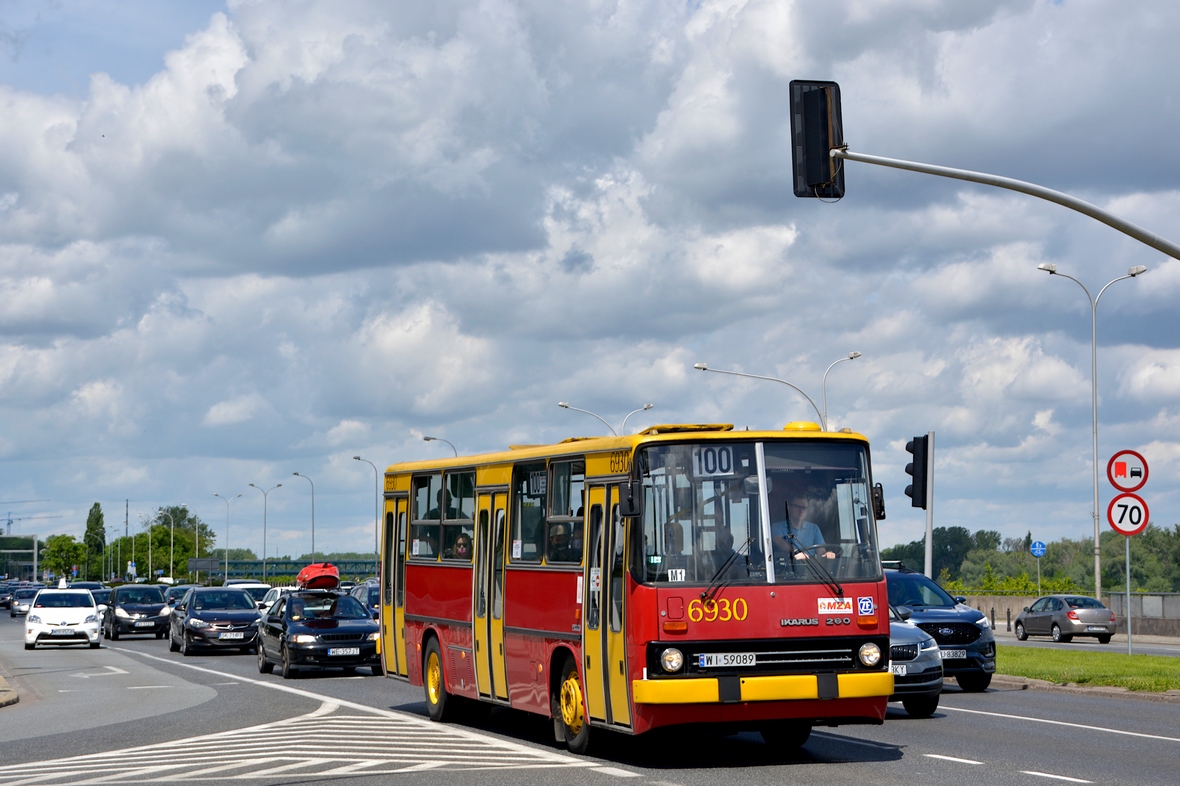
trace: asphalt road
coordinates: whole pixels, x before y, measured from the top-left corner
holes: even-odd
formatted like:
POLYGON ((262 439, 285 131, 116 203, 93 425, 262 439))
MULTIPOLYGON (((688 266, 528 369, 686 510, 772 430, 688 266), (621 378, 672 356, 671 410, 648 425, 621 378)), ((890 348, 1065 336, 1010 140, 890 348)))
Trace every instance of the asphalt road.
POLYGON ((721 736, 681 729, 633 738, 600 734, 589 757, 572 757, 552 742, 551 723, 523 713, 497 709, 461 724, 434 724, 425 719, 421 691, 395 680, 364 675, 319 674, 286 681, 277 675, 259 675, 253 656, 220 653, 186 658, 168 652, 165 641, 125 638, 98 649, 22 649, 19 622, 0 616, 0 671, 21 694, 21 701, 0 711, 0 784, 189 782, 271 784, 314 783, 530 784, 605 784, 621 779, 664 786, 789 783, 941 785, 1078 783, 1175 784, 1180 744, 1180 705, 1132 698, 997 689, 966 695, 949 682, 937 714, 926 720, 910 719, 899 705, 892 705, 885 725, 817 730, 800 753, 783 755, 766 747, 755 734, 721 736))

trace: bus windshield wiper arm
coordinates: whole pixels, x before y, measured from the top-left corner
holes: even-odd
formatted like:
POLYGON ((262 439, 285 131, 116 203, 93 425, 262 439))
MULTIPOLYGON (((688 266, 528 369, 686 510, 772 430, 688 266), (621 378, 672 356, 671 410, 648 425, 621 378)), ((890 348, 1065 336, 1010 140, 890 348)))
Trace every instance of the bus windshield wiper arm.
POLYGON ((711 579, 705 590, 701 592, 700 597, 702 601, 707 600, 722 582, 717 580, 726 573, 731 565, 752 542, 754 538, 750 537, 720 566, 711 579))
MULTIPOLYGON (((819 558, 813 554, 807 554, 806 558, 801 560, 819 580, 834 591, 837 597, 843 597, 844 592, 842 587, 825 567, 817 562, 819 558)), ((794 535, 788 531, 785 536, 794 549, 791 554, 793 563, 795 553, 807 553, 807 548, 803 547, 794 535)))

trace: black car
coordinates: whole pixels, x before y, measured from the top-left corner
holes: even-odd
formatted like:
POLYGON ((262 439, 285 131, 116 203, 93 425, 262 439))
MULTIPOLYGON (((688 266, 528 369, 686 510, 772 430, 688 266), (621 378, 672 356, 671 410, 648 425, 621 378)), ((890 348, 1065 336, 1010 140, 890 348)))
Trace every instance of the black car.
POLYGON ((379 619, 380 597, 380 587, 374 582, 366 582, 353 588, 350 594, 354 597, 370 612, 371 616, 375 619, 379 619))
POLYGON ((7 581, 0 584, 0 608, 10 608, 12 599, 13 592, 19 583, 16 581, 7 581))
POLYGON ((147 634, 162 638, 167 634, 169 611, 166 605, 162 588, 156 585, 127 584, 114 588, 107 602, 108 609, 104 616, 103 625, 104 637, 116 642, 121 635, 133 634, 138 635, 147 634))
POLYGON ((231 587, 196 587, 189 590, 175 607, 171 616, 169 650, 188 656, 197 648, 236 648, 246 653, 254 649, 257 636, 259 618, 256 603, 245 591, 231 587))
POLYGON ((200 585, 190 584, 170 586, 165 593, 165 601, 170 608, 174 608, 189 590, 200 585))
POLYGON ((995 641, 989 620, 983 613, 966 605, 964 597, 953 597, 925 575, 902 566, 895 569, 885 569, 889 602, 900 613, 910 612, 909 621, 932 636, 939 645, 945 677, 954 677, 963 691, 980 692, 986 690, 995 671, 995 641))
POLYGON ((342 668, 349 672, 360 666, 369 666, 375 675, 381 674, 382 667, 377 648, 379 626, 365 607, 354 597, 334 591, 305 590, 292 592, 280 598, 267 612, 261 621, 257 647, 258 665, 260 673, 269 673, 279 663, 284 678, 291 678, 301 669, 342 668))
POLYGON ((90 590, 91 594, 97 604, 106 606, 109 602, 109 598, 113 590, 109 588, 103 588, 101 589, 94 589, 90 590))

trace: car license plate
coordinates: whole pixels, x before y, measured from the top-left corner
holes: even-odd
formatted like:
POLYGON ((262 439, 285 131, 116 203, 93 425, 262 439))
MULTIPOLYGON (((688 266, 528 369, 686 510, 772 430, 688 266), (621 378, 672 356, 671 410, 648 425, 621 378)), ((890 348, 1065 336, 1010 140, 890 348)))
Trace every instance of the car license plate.
POLYGON ((1088 626, 1086 631, 1095 632, 1107 632, 1107 626, 1088 626))
POLYGON ((151 621, 138 621, 134 623, 134 627, 154 627, 155 623, 151 621))
POLYGON ((890 670, 893 675, 898 676, 907 676, 907 664, 890 664, 890 670))
POLYGON ((940 650, 940 659, 966 659, 966 651, 962 649, 944 649, 940 650))
POLYGON ((244 638, 244 632, 223 632, 219 634, 219 639, 224 640, 240 640, 244 638))
POLYGON ((356 656, 360 654, 360 647, 339 647, 337 648, 331 648, 327 651, 329 656, 350 656, 348 655, 356 656))
POLYGON ((748 653, 716 653, 702 654, 698 655, 700 668, 727 667, 740 667, 756 665, 756 654, 748 653))
POLYGON ((68 628, 56 628, 51 631, 51 635, 59 636, 64 635, 72 635, 73 631, 68 628))

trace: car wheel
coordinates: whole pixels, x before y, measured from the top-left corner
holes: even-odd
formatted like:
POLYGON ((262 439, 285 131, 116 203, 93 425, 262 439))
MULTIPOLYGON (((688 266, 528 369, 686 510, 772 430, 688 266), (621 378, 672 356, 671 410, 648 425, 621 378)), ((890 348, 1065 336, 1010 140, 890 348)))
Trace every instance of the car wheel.
POLYGON ((191 642, 187 631, 182 631, 179 650, 182 655, 186 657, 191 656, 193 653, 191 642))
POLYGON ((163 639, 165 634, 163 631, 158 631, 156 634, 156 639, 159 640, 163 639))
POLYGON ((112 623, 108 636, 109 639, 113 641, 119 641, 119 633, 116 627, 112 623))
POLYGON ((423 664, 423 682, 426 701, 429 717, 433 720, 439 722, 447 722, 453 713, 453 702, 447 691, 440 650, 437 639, 432 638, 426 648, 423 664))
POLYGON ((981 672, 976 673, 957 675, 957 680, 961 689, 965 692, 982 692, 986 690, 990 684, 992 677, 991 673, 981 672))
POLYGON ((1027 640, 1028 636, 1023 624, 1021 622, 1017 622, 1015 626, 1015 633, 1016 637, 1019 641, 1023 641, 1027 640))
POLYGON ((383 676, 385 672, 384 671, 382 663, 379 661, 371 666, 371 671, 374 676, 383 676))
POLYGON ((24 645, 24 649, 27 650, 34 650, 36 645, 34 641, 34 643, 25 642, 24 645))
POLYGON ((1096 637, 1100 644, 1106 644, 1110 643, 1111 639, 1111 635, 1104 635, 1096 637))
POLYGON ((939 701, 939 696, 932 697, 916 697, 903 699, 902 704, 909 715, 914 718, 928 718, 936 711, 939 701))
POLYGON ((763 725, 760 729, 760 734, 766 744, 780 751, 787 752, 794 751, 802 747, 809 739, 812 729, 809 723, 801 722, 781 721, 763 725))
POLYGON ((1056 623, 1052 624, 1051 632, 1052 638, 1054 642, 1064 643, 1068 643, 1072 641, 1072 635, 1064 634, 1056 623))
POLYGON ((274 668, 274 664, 270 663, 265 656, 265 652, 261 642, 258 642, 256 646, 257 651, 258 667, 259 673, 265 674, 272 673, 274 668))
POLYGON ((94 641, 96 642, 91 642, 89 645, 91 649, 96 649, 100 648, 101 644, 99 641, 94 641))
POLYGON ((175 638, 170 627, 169 634, 169 650, 172 652, 180 652, 180 647, 175 638))
POLYGON ((557 695, 553 697, 551 703, 558 710, 553 719, 559 724, 562 737, 570 751, 576 755, 584 755, 589 747, 590 735, 590 726, 585 707, 584 696, 579 675, 573 658, 567 657, 563 666, 557 695))
POLYGON ((291 663, 289 652, 284 643, 281 653, 281 674, 284 679, 291 679, 297 676, 297 670, 291 663))

